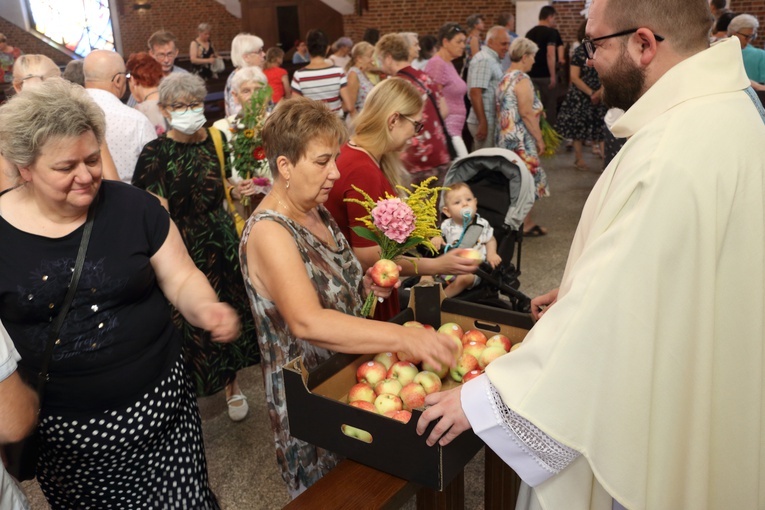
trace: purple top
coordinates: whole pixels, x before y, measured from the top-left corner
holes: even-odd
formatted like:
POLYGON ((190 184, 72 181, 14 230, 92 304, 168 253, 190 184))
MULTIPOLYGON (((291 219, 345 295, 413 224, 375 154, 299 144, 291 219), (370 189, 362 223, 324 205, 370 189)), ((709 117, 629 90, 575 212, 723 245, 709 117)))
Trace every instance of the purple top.
POLYGON ((452 63, 444 61, 437 53, 428 62, 425 68, 425 72, 438 84, 442 86, 442 93, 445 99, 449 112, 448 116, 444 119, 448 130, 451 136, 461 136, 466 119, 467 113, 464 98, 467 92, 467 86, 457 72, 456 69, 452 63))

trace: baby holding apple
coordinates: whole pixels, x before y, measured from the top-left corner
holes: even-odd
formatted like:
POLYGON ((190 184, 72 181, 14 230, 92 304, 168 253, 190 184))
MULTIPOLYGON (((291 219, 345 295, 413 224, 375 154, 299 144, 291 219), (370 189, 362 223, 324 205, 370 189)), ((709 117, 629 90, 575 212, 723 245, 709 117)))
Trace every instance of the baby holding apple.
MULTIPOLYGON (((466 224, 470 224, 473 220, 483 229, 474 247, 462 250, 461 255, 468 258, 474 258, 487 261, 493 269, 502 261, 497 252, 497 242, 493 235, 493 228, 486 220, 477 215, 477 199, 467 183, 458 182, 450 185, 448 190, 444 191, 442 212, 447 218, 442 222, 441 227, 442 236, 436 237, 430 240, 439 251, 442 247, 455 248, 460 241, 466 224)), ((465 290, 473 288, 480 283, 480 278, 472 273, 462 275, 443 277, 447 284, 444 290, 447 297, 455 297, 465 290)))

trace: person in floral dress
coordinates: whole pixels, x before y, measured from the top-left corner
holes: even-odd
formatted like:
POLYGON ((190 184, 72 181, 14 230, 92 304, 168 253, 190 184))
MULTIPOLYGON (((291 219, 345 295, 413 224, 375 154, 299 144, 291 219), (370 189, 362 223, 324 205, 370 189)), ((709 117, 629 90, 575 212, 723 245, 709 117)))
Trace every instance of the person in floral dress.
MULTIPOLYGON (((535 92, 530 78, 527 74, 534 62, 534 57, 538 46, 527 38, 518 38, 511 44, 510 51, 511 64, 498 87, 497 96, 497 116, 498 120, 496 146, 514 151, 521 157, 534 177, 536 188, 536 199, 549 196, 546 173, 542 167, 539 156, 545 150, 539 120, 544 107, 535 92)), ((546 235, 546 229, 534 223, 530 211, 524 221, 524 234, 533 236, 546 235)))

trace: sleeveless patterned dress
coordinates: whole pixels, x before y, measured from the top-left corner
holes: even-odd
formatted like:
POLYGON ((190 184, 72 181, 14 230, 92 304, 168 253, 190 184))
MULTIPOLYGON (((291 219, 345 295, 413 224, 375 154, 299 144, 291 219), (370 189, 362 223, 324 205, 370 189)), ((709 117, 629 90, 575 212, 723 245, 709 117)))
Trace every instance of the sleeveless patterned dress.
POLYGON ((259 211, 250 217, 243 232, 240 248, 241 267, 258 334, 268 409, 276 445, 277 460, 291 497, 295 497, 318 480, 337 464, 339 459, 337 455, 290 436, 282 368, 286 363, 302 355, 306 369, 311 370, 329 358, 333 353, 294 336, 274 303, 258 295, 249 277, 246 247, 253 225, 260 221, 275 221, 289 231, 294 239, 309 277, 313 283, 322 306, 352 315, 360 316, 363 303, 362 294, 362 269, 350 246, 329 213, 323 206, 318 206, 319 213, 334 239, 336 248, 327 245, 303 226, 285 216, 270 210, 259 211))

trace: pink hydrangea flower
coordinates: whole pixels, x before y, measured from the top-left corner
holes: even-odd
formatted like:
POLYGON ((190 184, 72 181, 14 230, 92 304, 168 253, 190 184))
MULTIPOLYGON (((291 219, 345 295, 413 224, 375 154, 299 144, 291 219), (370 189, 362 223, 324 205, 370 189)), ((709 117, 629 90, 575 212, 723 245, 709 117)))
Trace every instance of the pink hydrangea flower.
POLYGON ((374 225, 387 237, 398 243, 404 243, 415 227, 415 219, 413 211, 407 204, 396 198, 392 199, 387 199, 378 201, 376 206, 371 212, 374 225))

